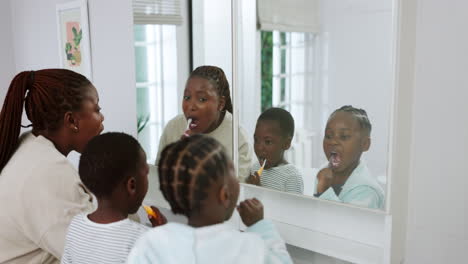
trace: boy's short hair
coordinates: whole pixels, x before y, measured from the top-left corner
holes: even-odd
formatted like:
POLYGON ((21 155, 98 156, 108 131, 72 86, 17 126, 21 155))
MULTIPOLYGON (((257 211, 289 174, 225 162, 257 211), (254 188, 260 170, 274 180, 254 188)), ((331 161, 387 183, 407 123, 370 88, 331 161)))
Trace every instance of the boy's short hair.
POLYGON ((346 112, 352 114, 353 116, 358 122, 360 126, 361 130, 365 131, 365 133, 369 136, 370 136, 372 128, 372 126, 370 122, 367 114, 365 110, 364 109, 356 108, 351 105, 345 105, 340 108, 335 110, 330 116, 331 118, 335 113, 340 112, 346 112))
POLYGON ((131 136, 124 133, 114 132, 109 132, 95 137, 89 141, 81 155, 79 165, 79 171, 80 177, 84 185, 97 197, 106 197, 110 196, 119 183, 127 177, 131 173, 137 171, 137 164, 141 156, 140 151, 142 151, 141 147, 137 140, 131 136))
POLYGON ((257 121, 258 122, 262 120, 266 120, 277 121, 280 127, 281 132, 283 136, 288 137, 288 136, 292 138, 294 135, 294 131, 295 127, 294 123, 294 119, 290 113, 286 110, 281 108, 272 107, 264 111, 259 117, 257 121))

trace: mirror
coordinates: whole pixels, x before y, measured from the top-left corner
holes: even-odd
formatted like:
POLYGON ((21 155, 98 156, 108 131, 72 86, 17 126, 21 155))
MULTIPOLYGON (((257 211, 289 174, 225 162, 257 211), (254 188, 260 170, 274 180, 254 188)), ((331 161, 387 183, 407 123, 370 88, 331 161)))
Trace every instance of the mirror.
POLYGON ((324 0, 303 1, 299 0, 250 1, 244 0, 239 3, 237 16, 237 62, 239 66, 237 91, 238 99, 239 123, 246 131, 255 152, 250 173, 255 175, 266 157, 266 166, 259 178, 250 176, 249 182, 267 188, 310 196, 377 209, 384 209, 386 188, 390 119, 393 91, 393 60, 394 38, 393 17, 394 13, 392 0, 362 0, 358 1, 324 0), (264 112, 271 107, 281 108, 290 113, 294 121, 294 133, 289 135, 287 114, 283 115, 280 110, 264 112), (334 111, 344 106, 351 106, 338 111, 334 111), (266 112, 260 119, 260 114, 266 112))
MULTIPOLYGON (((233 156, 231 87, 232 79, 231 0, 181 0, 174 2, 173 8, 146 8, 141 16, 145 18, 149 10, 155 11, 154 19, 135 20, 134 32, 137 90, 138 139, 145 150, 150 164, 156 164, 160 153, 165 146, 179 139, 185 134, 203 133, 212 136, 222 143, 231 157, 233 156), (197 68, 204 65, 212 65, 217 67, 197 68), (162 15, 161 12, 171 12, 162 15), (166 20, 169 15, 171 19, 166 20)), ((246 158, 245 172, 250 169, 251 159, 247 140, 239 149, 240 156, 246 158)))

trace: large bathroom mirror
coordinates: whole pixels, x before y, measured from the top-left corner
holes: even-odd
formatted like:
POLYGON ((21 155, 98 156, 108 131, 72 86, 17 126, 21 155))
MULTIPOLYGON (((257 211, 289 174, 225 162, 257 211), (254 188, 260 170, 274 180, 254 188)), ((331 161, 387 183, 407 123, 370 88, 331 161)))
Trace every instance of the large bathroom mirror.
MULTIPOLYGON (((146 151, 149 164, 155 164, 162 134, 170 120, 183 113, 182 101, 187 80, 192 70, 201 65, 214 65, 223 69, 229 83, 233 101, 233 129, 226 137, 240 138, 244 134, 252 162, 247 163, 247 172, 238 171, 239 179, 244 182, 260 163, 254 151, 254 137, 258 116, 271 106, 285 109, 292 115, 295 125, 289 148, 284 152, 284 159, 298 170, 302 180, 301 192, 297 194, 245 183, 241 185, 240 199, 256 197, 264 204, 266 218, 274 222, 286 243, 299 248, 356 263, 380 263, 388 241, 388 228, 391 218, 384 212, 322 201, 322 197, 314 198, 317 172, 330 163, 322 148, 325 129, 330 113, 345 104, 366 110, 371 125, 369 149, 359 158, 367 165, 371 178, 380 186, 385 200, 386 194, 389 135, 391 128, 390 115, 393 97, 394 19, 395 11, 392 6, 392 0, 329 0, 325 1, 269 0, 264 2, 248 0, 179 0, 182 20, 177 24, 135 25, 135 49, 139 127, 138 139, 146 151), (297 20, 312 22, 295 28, 285 23, 297 20), (260 6, 266 2, 269 8, 260 10, 260 6), (280 28, 272 28, 275 23, 282 24, 280 28), (272 21, 261 20, 265 16, 272 21)), ((186 221, 171 214, 170 207, 161 194, 155 165, 150 167, 149 192, 144 202, 160 207, 169 219, 180 222, 186 221)), ((247 146, 239 140, 233 142, 233 158, 240 157, 240 146, 247 146)), ((229 221, 242 230, 242 222, 237 214, 229 221)), ((268 168, 264 168, 262 177, 266 175, 268 168)), ((381 205, 378 209, 388 209, 381 205)), ((353 115, 351 121, 356 121, 353 115)))
MULTIPOLYGON (((134 31, 137 103, 138 139, 145 150, 149 164, 157 164, 160 153, 164 147, 186 135, 201 133, 212 136, 222 143, 232 158, 233 152, 233 132, 231 95, 232 71, 231 0, 203 0, 143 1, 133 0, 134 31)), ((247 156, 249 148, 246 144, 243 148, 247 156)), ((250 163, 244 167, 246 171, 250 168, 250 163)))
POLYGON ((237 68, 236 99, 240 125, 245 131, 252 147, 252 166, 247 177, 247 183, 275 190, 315 197, 375 209, 385 209, 385 195, 387 188, 387 170, 391 110, 393 91, 394 13, 393 0, 241 0, 237 6, 235 47, 237 68), (294 122, 293 130, 290 115, 294 122), (266 160, 265 167, 260 169, 266 160))

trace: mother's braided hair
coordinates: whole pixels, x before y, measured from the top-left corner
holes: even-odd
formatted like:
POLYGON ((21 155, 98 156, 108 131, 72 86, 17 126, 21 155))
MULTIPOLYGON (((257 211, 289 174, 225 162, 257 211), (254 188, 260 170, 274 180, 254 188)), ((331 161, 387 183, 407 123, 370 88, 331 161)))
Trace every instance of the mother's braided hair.
POLYGON ((200 77, 207 80, 211 82, 216 90, 219 96, 224 96, 226 101, 224 110, 226 110, 232 114, 233 108, 230 94, 229 83, 224 72, 221 68, 214 66, 199 66, 190 74, 190 78, 195 77, 200 77))
POLYGON ((36 71, 25 71, 20 73, 15 76, 11 83, 6 96, 0 116, 0 172, 4 167, 17 147, 21 124, 23 108, 24 106, 27 117, 31 122, 34 131, 39 131, 46 130, 53 131, 59 128, 62 124, 64 114, 68 111, 76 111, 80 109, 86 91, 85 87, 91 84, 89 80, 81 74, 65 69, 47 69, 36 71))
POLYGON ((208 188, 228 173, 228 163, 229 159, 225 152, 224 147, 216 140, 211 137, 204 135, 198 134, 186 138, 166 146, 162 152, 158 167, 158 171, 160 184, 160 188, 165 198, 169 203, 174 214, 182 214, 188 217, 195 211, 199 211, 201 207, 201 202, 207 198, 208 194, 208 188))

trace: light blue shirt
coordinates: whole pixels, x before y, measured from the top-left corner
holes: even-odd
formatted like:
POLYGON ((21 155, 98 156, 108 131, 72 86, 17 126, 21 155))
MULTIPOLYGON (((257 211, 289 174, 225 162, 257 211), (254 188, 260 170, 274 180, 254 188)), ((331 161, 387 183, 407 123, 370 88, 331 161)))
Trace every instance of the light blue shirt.
POLYGON ((128 263, 133 264, 144 264, 157 263, 174 264, 178 263, 191 264, 199 263, 210 264, 258 263, 273 264, 286 264, 293 263, 286 249, 285 244, 271 222, 265 220, 261 220, 247 229, 246 232, 241 232, 224 223, 200 228, 194 228, 187 225, 176 223, 169 223, 160 227, 154 228, 146 233, 137 241, 128 258, 128 263))
MULTIPOLYGON (((375 178, 371 176, 369 171, 365 163, 361 161, 358 166, 354 170, 343 186, 341 191, 338 196, 336 194, 332 187, 329 188, 319 196, 319 198, 329 200, 352 204, 364 207, 376 209, 383 209, 384 205, 384 193, 382 188, 378 183, 375 178)), ((317 179, 316 177, 315 194, 317 191, 317 179)))

